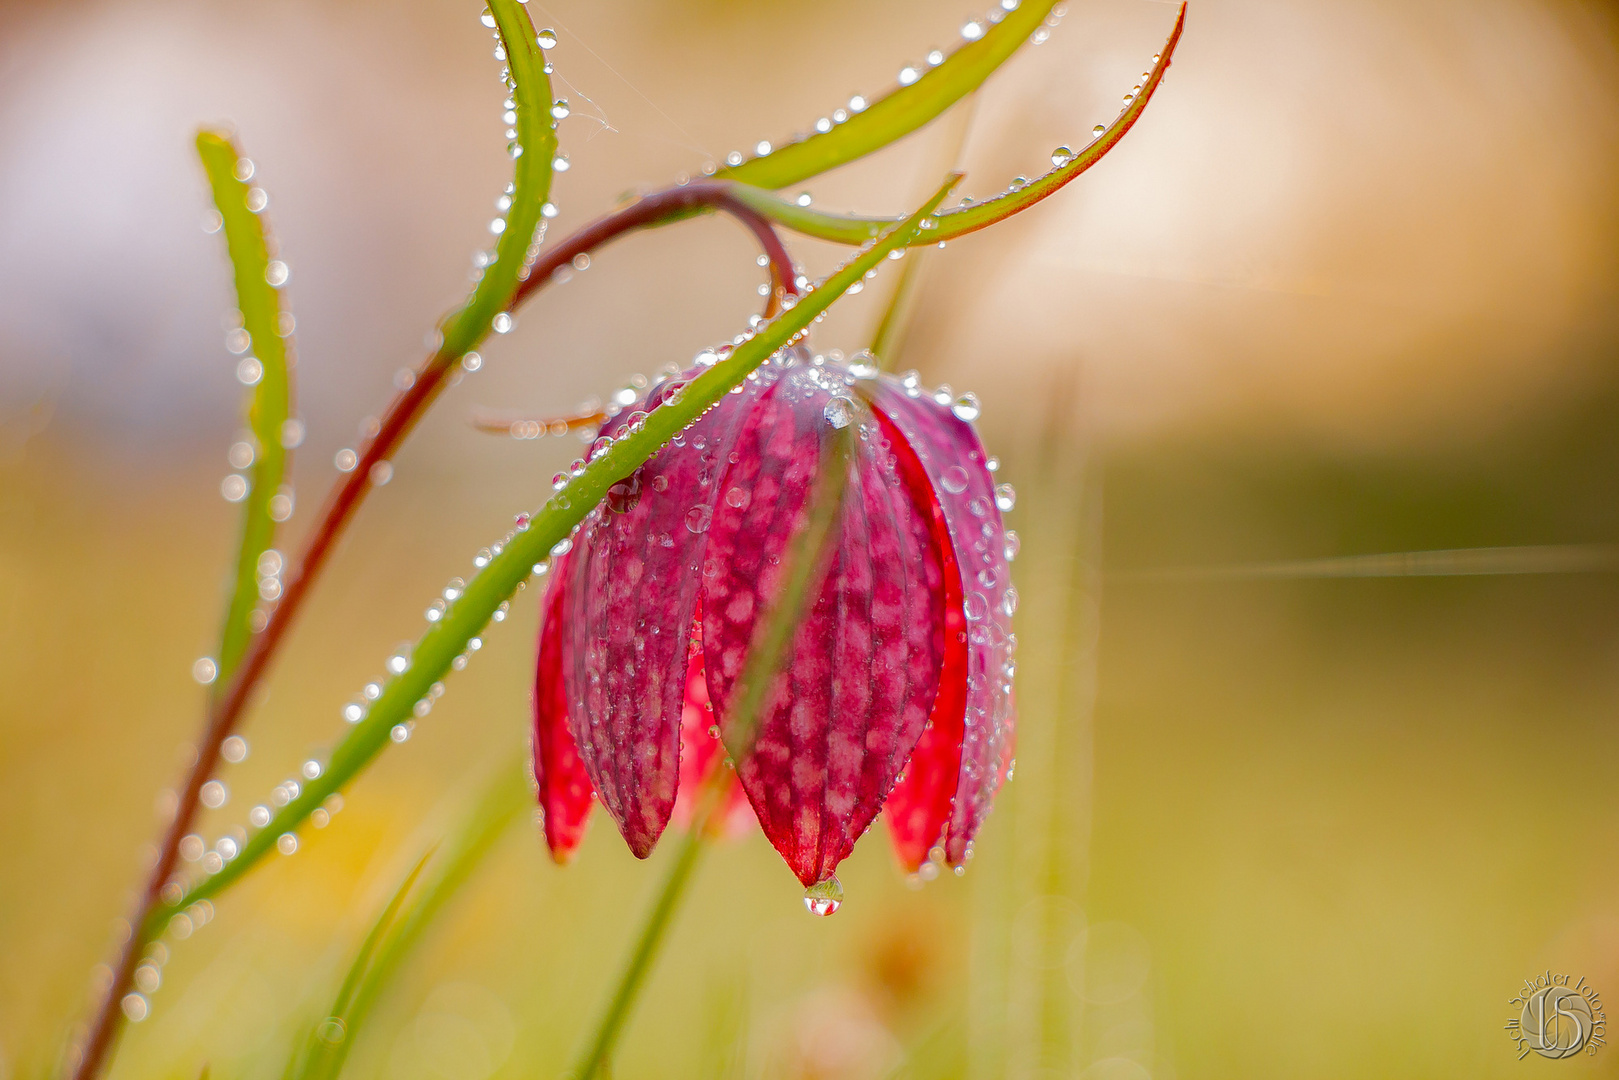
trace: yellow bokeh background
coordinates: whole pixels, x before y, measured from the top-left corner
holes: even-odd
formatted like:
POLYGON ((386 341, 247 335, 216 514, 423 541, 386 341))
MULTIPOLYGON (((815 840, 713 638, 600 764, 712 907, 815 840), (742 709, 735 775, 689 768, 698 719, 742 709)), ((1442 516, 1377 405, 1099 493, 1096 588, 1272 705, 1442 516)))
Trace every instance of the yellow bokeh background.
MULTIPOLYGON (((1610 5, 1572 0, 1193 2, 1176 63, 1135 131, 1082 180, 1020 219, 931 253, 903 364, 984 399, 981 432, 1019 492, 1019 762, 966 875, 908 887, 876 829, 845 865, 846 906, 828 921, 805 916, 795 881, 756 834, 707 855, 614 1064, 614 1076, 1144 1078, 1619 1076, 1614 1048, 1570 1061, 1519 1060, 1505 1029, 1521 981, 1550 968, 1619 996, 1619 576, 1602 573, 1324 580, 1155 575, 1158 570, 1445 548, 1619 543, 1619 24, 1610 5)), ((219 321, 232 302, 220 242, 198 229, 207 194, 189 147, 195 125, 229 120, 260 171, 299 323, 298 534, 336 473, 331 464, 456 297, 506 175, 495 61, 475 3, 100 1, 0 6, 0 1077, 45 1076, 88 1004, 203 704, 189 666, 213 647, 236 512, 217 495, 241 407, 219 321)), ((475 411, 551 414, 738 332, 757 302, 752 242, 729 222, 708 219, 621 241, 530 307, 414 435, 344 543, 253 713, 211 837, 342 733, 338 709, 423 627, 422 609, 578 452, 572 440, 511 441, 474 432, 475 411)), ((150 1017, 125 1037, 114 1077, 276 1077, 407 866, 525 746, 536 610, 527 594, 406 745, 390 748, 327 827, 252 875, 170 959, 150 1017)), ((571 101, 558 229, 763 137, 777 140, 955 37, 967 10, 918 0, 530 2, 571 101)), ((553 867, 531 822, 513 829, 424 941, 357 1040, 349 1075, 454 1080, 560 1075, 592 1017, 670 851, 638 864, 600 816, 573 866, 553 867)), ((890 213, 912 204, 958 156, 981 198, 1110 117, 1168 31, 1175 7, 1146 0, 1073 0, 1047 43, 1023 50, 967 107, 892 149, 808 185, 818 206, 890 213)), ((817 347, 858 349, 881 313, 891 273, 816 329, 817 347)), ((835 266, 835 248, 791 240, 812 273, 835 266)))

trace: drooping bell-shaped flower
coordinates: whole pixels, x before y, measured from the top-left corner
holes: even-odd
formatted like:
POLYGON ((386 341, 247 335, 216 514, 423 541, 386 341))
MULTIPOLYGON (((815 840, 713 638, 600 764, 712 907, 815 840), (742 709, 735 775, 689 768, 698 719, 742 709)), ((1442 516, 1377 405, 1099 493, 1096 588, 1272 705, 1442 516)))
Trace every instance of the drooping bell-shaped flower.
MULTIPOLYGON (((782 589, 795 538, 808 520, 831 428, 854 428, 840 513, 823 553, 825 567, 757 719, 751 751, 735 764, 740 789, 766 835, 806 887, 826 881, 885 805, 898 856, 913 872, 931 856, 961 865, 1010 763, 1013 733, 1011 616, 1018 600, 1007 569, 1017 541, 1002 528, 1011 488, 1000 488, 972 425, 977 402, 923 391, 914 376, 902 379, 788 350, 765 365, 611 491, 556 562, 544 603, 535 692, 535 772, 549 847, 566 860, 581 839, 594 794, 612 815, 633 852, 644 858, 739 721, 728 713, 756 626, 782 589)), ((607 436, 679 393, 695 371, 662 382, 603 429, 607 436)))

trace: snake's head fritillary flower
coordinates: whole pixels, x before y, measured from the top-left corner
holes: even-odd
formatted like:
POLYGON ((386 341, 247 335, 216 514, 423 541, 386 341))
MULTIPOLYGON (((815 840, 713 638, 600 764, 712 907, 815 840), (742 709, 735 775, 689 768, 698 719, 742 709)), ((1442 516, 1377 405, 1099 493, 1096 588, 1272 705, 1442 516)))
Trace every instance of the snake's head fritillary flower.
MULTIPOLYGON (((645 857, 733 730, 729 712, 756 624, 782 587, 794 538, 806 525, 831 429, 854 427, 840 512, 824 553, 826 567, 761 709, 750 751, 735 764, 740 789, 763 831, 813 897, 835 896, 834 870, 884 807, 899 858, 913 872, 933 858, 961 867, 1010 764, 1013 730, 1011 617, 1018 601, 1008 573, 1017 539, 1002 526, 1013 492, 1000 486, 971 422, 979 412, 975 398, 923 390, 916 379, 786 351, 761 368, 611 491, 556 562, 544 603, 535 692, 535 771, 548 844, 560 861, 578 845, 594 799, 599 798, 637 856, 645 857)), ((662 382, 603 429, 608 437, 680 392, 695 370, 662 382)))

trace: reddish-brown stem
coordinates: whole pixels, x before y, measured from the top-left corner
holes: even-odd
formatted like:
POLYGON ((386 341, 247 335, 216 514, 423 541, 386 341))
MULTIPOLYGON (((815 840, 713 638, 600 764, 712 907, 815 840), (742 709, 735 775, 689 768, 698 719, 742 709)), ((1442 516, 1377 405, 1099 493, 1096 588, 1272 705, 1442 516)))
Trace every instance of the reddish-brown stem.
MULTIPOLYGON (((372 486, 371 472, 394 452, 449 382, 461 356, 438 349, 419 365, 411 385, 393 397, 373 436, 359 448, 357 464, 330 490, 314 526, 284 579, 284 591, 262 631, 254 635, 228 683, 209 696, 207 717, 192 765, 139 902, 105 999, 100 1004, 73 1068, 74 1080, 93 1080, 100 1072, 121 1026, 123 997, 128 993, 144 948, 156 937, 165 904, 161 895, 177 865, 180 842, 191 830, 199 807, 201 789, 218 765, 221 745, 240 723, 249 700, 337 542, 372 486)), ((624 234, 712 210, 725 211, 747 226, 759 241, 771 267, 772 287, 767 316, 779 309, 781 297, 798 293, 792 259, 768 220, 730 195, 729 181, 699 181, 657 191, 587 225, 538 257, 506 306, 512 310, 548 283, 575 259, 624 234)))

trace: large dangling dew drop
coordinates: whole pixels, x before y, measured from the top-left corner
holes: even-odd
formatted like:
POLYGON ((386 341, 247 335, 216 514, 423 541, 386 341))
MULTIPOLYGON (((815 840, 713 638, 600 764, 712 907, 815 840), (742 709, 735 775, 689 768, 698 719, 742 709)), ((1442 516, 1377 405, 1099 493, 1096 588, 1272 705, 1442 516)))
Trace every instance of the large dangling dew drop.
POLYGON ((805 890, 804 901, 806 910, 813 915, 824 917, 836 913, 842 905, 844 893, 841 883, 836 876, 832 875, 805 890))

